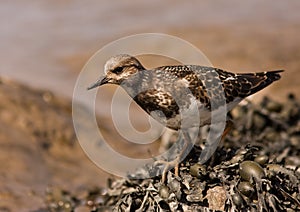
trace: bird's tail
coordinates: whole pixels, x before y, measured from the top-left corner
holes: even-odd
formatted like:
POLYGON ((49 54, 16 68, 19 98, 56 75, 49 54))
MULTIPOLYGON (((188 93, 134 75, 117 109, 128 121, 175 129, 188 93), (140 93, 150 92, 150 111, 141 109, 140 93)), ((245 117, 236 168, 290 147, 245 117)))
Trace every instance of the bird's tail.
POLYGON ((281 77, 280 73, 284 71, 285 70, 275 70, 273 71, 263 72, 244 74, 237 74, 237 78, 239 78, 239 81, 246 81, 246 83, 242 83, 242 90, 244 90, 247 95, 250 95, 255 93, 271 84, 271 83, 280 79, 281 77), (250 94, 249 92, 250 90, 250 94))

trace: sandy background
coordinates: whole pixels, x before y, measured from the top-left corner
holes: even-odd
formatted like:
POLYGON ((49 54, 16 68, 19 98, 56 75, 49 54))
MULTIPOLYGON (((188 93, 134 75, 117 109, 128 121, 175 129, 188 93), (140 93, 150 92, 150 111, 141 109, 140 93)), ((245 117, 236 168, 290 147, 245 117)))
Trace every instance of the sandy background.
MULTIPOLYGON (((196 0, 187 2, 177 1, 127 1, 117 2, 92 0, 87 2, 77 0, 49 1, 31 0, 27 1, 3 0, 0 7, 0 55, 1 59, 0 76, 15 80, 33 88, 49 90, 66 101, 69 107, 76 80, 83 66, 94 53, 108 43, 120 38, 137 33, 154 32, 165 33, 182 38, 199 48, 210 60, 214 66, 233 72, 244 72, 263 71, 275 69, 286 69, 281 80, 253 97, 254 101, 265 94, 279 101, 284 101, 284 97, 290 92, 299 93, 300 62, 300 2, 289 0, 285 1, 269 0, 265 1, 253 0, 240 1, 236 0, 210 2, 196 0)), ((8 209, 21 208, 25 211, 38 209, 43 206, 43 196, 47 186, 52 184, 76 190, 88 187, 105 185, 106 174, 91 163, 85 156, 78 145, 72 150, 57 148, 57 152, 45 159, 40 149, 35 148, 36 143, 24 143, 22 138, 31 139, 30 132, 18 134, 19 126, 12 125, 13 119, 7 119, 3 112, 25 115, 27 110, 19 112, 23 108, 29 94, 16 95, 22 102, 11 101, 18 108, 15 112, 10 111, 11 105, 2 106, 0 143, 2 151, 0 170, 1 181, 0 188, 0 208, 8 209), (61 152, 66 152, 67 161, 61 156, 61 152), (20 177, 13 176, 25 174, 27 179, 20 177), (19 150, 22 145, 27 151, 19 150), (86 171, 78 172, 88 166, 86 171), (47 162, 41 162, 41 157, 47 162), (10 158, 12 162, 7 165, 10 158), (18 162, 13 162, 15 157, 18 162), (31 168, 27 169, 29 163, 31 168)), ((97 112, 105 125, 108 137, 115 134, 109 114, 110 104, 113 87, 102 88, 97 100, 97 112)), ((3 90, 2 103, 13 97, 12 90, 3 90)), ((26 116, 25 120, 47 119, 47 115, 41 112, 40 116, 26 116)), ((136 123, 143 123, 147 117, 139 110, 136 123)), ((137 155, 142 153, 134 149, 130 149, 128 155, 137 155)), ((67 114, 71 132, 72 124, 69 108, 67 114)), ((47 106, 36 103, 34 98, 27 99, 42 108, 47 106)), ((51 115, 54 120, 60 122, 59 116, 51 115)), ((126 150, 126 144, 117 147, 126 150)), ((112 136, 116 142, 120 138, 112 136)), ((145 62, 151 65, 151 60, 145 62)))

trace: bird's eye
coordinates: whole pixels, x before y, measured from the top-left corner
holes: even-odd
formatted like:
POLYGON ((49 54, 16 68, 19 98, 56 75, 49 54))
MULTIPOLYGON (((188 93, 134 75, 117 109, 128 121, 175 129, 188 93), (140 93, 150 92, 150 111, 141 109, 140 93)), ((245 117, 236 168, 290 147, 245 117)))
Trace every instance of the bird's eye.
POLYGON ((122 72, 123 71, 123 67, 117 67, 113 70, 112 71, 113 73, 118 74, 122 72))

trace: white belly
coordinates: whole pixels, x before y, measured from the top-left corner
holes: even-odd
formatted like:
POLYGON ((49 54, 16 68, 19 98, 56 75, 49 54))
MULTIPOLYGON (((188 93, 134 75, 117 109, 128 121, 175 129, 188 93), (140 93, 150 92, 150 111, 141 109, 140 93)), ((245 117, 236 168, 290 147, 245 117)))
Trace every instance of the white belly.
POLYGON ((181 113, 172 118, 165 120, 164 124, 168 127, 174 129, 190 128, 195 127, 200 127, 214 123, 225 122, 227 117, 227 113, 242 100, 239 98, 234 100, 234 101, 230 103, 220 107, 212 112, 206 108, 197 101, 197 103, 196 104, 192 104, 188 109, 184 110, 181 111, 181 113))

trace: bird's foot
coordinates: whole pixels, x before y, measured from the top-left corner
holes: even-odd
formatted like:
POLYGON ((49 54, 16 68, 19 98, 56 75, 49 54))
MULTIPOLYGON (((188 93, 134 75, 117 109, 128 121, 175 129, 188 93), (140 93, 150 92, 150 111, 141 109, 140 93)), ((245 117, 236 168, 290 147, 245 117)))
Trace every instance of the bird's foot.
POLYGON ((164 167, 162 173, 162 183, 165 183, 166 179, 167 172, 171 169, 174 168, 174 173, 177 178, 179 175, 179 169, 180 157, 177 157, 177 158, 171 161, 162 160, 158 160, 154 162, 155 167, 156 166, 160 165, 164 165, 164 167))
POLYGON ((169 151, 174 153, 170 155, 176 155, 176 158, 172 157, 172 159, 166 160, 158 160, 154 162, 154 166, 155 164, 156 166, 161 164, 165 165, 163 170, 162 173, 162 183, 165 183, 166 179, 167 172, 172 168, 174 167, 175 176, 178 177, 179 177, 179 165, 182 160, 186 157, 193 146, 189 133, 187 130, 181 130, 183 131, 179 133, 179 135, 178 139, 173 147, 173 148, 174 149, 169 151))
POLYGON ((222 127, 222 123, 217 123, 213 125, 211 129, 214 129, 216 133, 211 133, 210 136, 208 136, 207 140, 199 158, 199 163, 202 164, 206 163, 213 155, 219 145, 219 143, 225 139, 226 135, 230 132, 234 125, 232 121, 227 119, 225 127, 222 134, 220 132, 220 127, 222 127))

